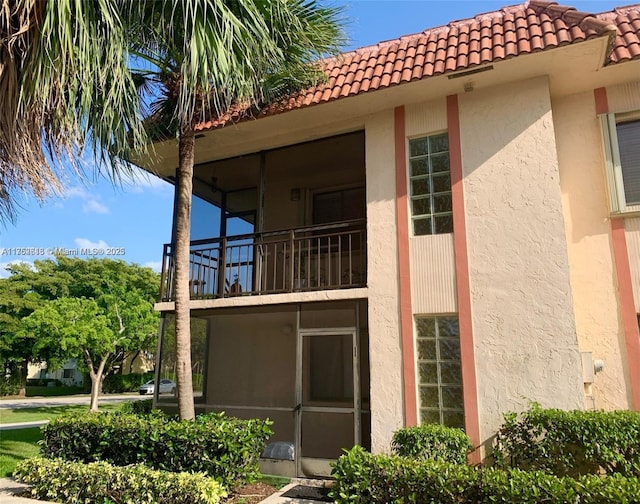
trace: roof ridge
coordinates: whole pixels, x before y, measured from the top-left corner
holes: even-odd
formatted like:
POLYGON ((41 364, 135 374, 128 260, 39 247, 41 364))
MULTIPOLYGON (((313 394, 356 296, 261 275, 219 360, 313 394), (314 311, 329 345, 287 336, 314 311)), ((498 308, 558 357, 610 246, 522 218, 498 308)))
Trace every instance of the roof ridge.
POLYGON ((349 51, 343 52, 336 56, 322 59, 323 62, 332 62, 339 58, 343 58, 358 54, 364 54, 373 50, 389 47, 395 44, 399 44, 406 40, 410 40, 415 38, 448 31, 452 28, 456 28, 472 21, 480 21, 486 19, 498 17, 517 9, 526 9, 527 3, 526 2, 503 7, 497 10, 477 14, 471 17, 451 21, 446 24, 427 28, 419 32, 407 34, 391 39, 380 41, 374 44, 358 47, 349 51))
POLYGON ((282 100, 263 107, 258 111, 233 107, 224 114, 200 124, 197 129, 215 128, 250 117, 256 118, 306 107, 414 81, 472 68, 487 64, 596 38, 605 38, 607 46, 603 56, 605 65, 640 59, 640 4, 617 7, 608 12, 588 13, 547 0, 530 0, 520 3, 420 31, 359 48, 317 61, 328 80, 291 94, 282 100))
POLYGON ((592 29, 597 33, 601 35, 616 31, 617 27, 613 24, 598 18, 596 13, 591 13, 579 11, 573 7, 561 5, 554 1, 542 0, 528 0, 527 6, 537 11, 538 14, 545 13, 561 19, 567 23, 577 25, 584 30, 592 29))
POLYGON ((336 57, 327 58, 322 61, 329 63, 340 58, 345 58, 357 54, 361 55, 374 50, 389 47, 419 37, 448 31, 452 28, 458 28, 474 21, 481 21, 503 16, 510 13, 516 12, 520 9, 532 8, 538 13, 547 13, 552 17, 561 19, 570 25, 576 25, 585 30, 593 30, 600 35, 616 31, 617 27, 613 24, 598 18, 607 13, 626 12, 640 6, 640 4, 635 4, 614 8, 614 10, 600 13, 591 13, 580 11, 570 6, 561 5, 554 1, 542 0, 528 0, 523 3, 509 5, 496 10, 477 14, 471 17, 451 21, 446 24, 427 28, 419 32, 402 35, 398 37, 381 41, 374 44, 359 47, 342 53, 336 57))

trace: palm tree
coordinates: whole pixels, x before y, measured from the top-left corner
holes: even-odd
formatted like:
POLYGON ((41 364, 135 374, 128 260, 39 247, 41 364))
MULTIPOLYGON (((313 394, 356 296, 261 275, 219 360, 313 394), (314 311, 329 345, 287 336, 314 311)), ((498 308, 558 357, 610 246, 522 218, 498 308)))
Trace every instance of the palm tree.
POLYGON ((176 185, 177 191, 175 242, 173 246, 175 270, 175 315, 178 404, 181 419, 195 418, 191 370, 189 260, 192 182, 195 150, 195 126, 207 118, 220 116, 232 106, 239 106, 248 110, 317 80, 322 73, 310 62, 324 54, 335 52, 342 41, 342 31, 338 18, 339 11, 308 0, 178 0, 142 3, 129 18, 139 21, 133 28, 138 43, 132 51, 148 63, 148 68, 137 74, 158 87, 150 95, 161 95, 152 104, 152 121, 162 126, 162 133, 178 136, 179 162, 176 185))
POLYGON ((32 194, 41 199, 62 187, 66 167, 82 172, 84 157, 93 155, 93 161, 104 173, 117 176, 128 169, 120 160, 128 158, 132 151, 145 151, 146 134, 142 126, 139 100, 126 49, 129 44, 119 11, 122 1, 44 0, 0 0, 0 221, 11 219, 22 194, 32 194))
POLYGON ((189 255, 192 181, 195 150, 195 126, 205 118, 219 116, 233 105, 247 110, 309 84, 322 75, 310 62, 323 55, 334 53, 343 39, 337 8, 324 7, 314 0, 102 0, 98 2, 82 0, 0 0, 0 216, 11 216, 17 191, 28 191, 40 197, 59 186, 59 173, 65 161, 77 170, 82 168, 75 160, 86 152, 92 155, 99 170, 116 177, 129 167, 120 160, 146 155, 149 126, 159 126, 164 134, 176 134, 179 141, 178 191, 174 253, 175 273, 176 351, 180 418, 194 419, 190 358, 189 255), (142 123, 143 103, 152 102, 152 120, 142 123), (131 68, 131 62, 147 62, 141 69, 131 68))

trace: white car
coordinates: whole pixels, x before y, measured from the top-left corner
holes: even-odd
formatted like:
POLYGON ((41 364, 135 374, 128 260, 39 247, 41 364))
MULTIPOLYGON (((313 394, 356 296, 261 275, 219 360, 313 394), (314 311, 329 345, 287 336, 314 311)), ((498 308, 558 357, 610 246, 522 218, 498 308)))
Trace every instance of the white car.
MULTIPOLYGON (((161 379, 159 387, 159 394, 169 393, 175 395, 176 395, 176 384, 172 380, 166 379, 161 379)), ((140 386, 139 391, 139 395, 150 395, 154 394, 155 388, 155 380, 151 380, 140 386)))

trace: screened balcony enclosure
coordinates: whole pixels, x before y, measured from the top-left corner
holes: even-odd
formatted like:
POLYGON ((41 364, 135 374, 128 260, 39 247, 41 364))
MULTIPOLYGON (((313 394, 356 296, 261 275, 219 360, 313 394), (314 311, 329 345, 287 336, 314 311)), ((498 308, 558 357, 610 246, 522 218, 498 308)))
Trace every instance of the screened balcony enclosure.
MULTIPOLYGON (((197 165, 194 169, 190 262, 191 299, 211 299, 240 296, 366 287, 366 211, 364 135, 362 131, 197 165)), ((172 244, 164 245, 161 284, 161 300, 168 301, 174 300, 174 257, 172 244)))
MULTIPOLYGON (((330 476, 330 464, 347 449, 359 444, 370 450, 371 428, 369 361, 368 305, 365 300, 340 301, 279 304, 269 306, 233 307, 200 310, 192 319, 192 369, 196 412, 225 412, 231 417, 271 419, 273 433, 262 456, 263 473, 290 476, 330 476)), ((173 316, 165 314, 160 349, 158 377, 175 380, 175 326, 173 316)), ((176 411, 177 399, 173 394, 159 394, 155 396, 157 406, 171 412, 176 411)))

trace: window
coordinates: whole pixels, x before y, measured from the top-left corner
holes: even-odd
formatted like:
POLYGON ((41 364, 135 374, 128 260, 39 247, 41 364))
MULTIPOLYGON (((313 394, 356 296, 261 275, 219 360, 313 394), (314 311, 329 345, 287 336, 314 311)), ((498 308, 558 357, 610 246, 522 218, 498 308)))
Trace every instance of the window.
POLYGON ((620 212, 626 211, 627 207, 640 206, 640 120, 637 113, 630 117, 627 113, 622 115, 606 114, 600 116, 603 132, 610 200, 613 211, 620 212))
POLYGON ((413 231, 413 235, 423 235, 449 233, 453 232, 451 185, 449 154, 448 133, 443 133, 409 140, 409 171, 410 199, 413 231))
POLYGON ((327 192, 315 193, 313 196, 313 224, 326 224, 365 218, 366 213, 365 192, 364 187, 359 187, 347 189, 327 192))
POLYGON ((74 376, 74 369, 63 369, 63 379, 72 379, 74 376))
POLYGON ((417 317, 415 321, 417 338, 420 418, 421 423, 438 423, 453 427, 464 428, 464 418, 460 350, 460 340, 458 318, 454 316, 440 316, 436 317, 417 317))

